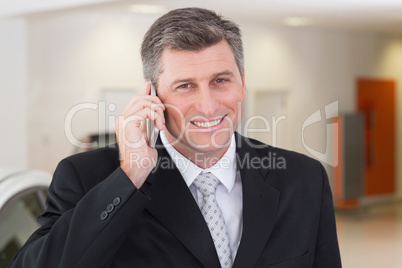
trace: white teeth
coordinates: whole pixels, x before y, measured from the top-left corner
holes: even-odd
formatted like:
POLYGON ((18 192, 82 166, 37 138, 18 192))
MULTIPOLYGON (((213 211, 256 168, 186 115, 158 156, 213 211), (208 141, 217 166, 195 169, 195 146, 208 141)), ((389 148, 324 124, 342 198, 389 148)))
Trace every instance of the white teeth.
POLYGON ((206 128, 215 126, 219 124, 220 123, 222 119, 218 119, 220 120, 216 120, 211 122, 199 122, 193 121, 193 124, 199 127, 203 127, 206 128))

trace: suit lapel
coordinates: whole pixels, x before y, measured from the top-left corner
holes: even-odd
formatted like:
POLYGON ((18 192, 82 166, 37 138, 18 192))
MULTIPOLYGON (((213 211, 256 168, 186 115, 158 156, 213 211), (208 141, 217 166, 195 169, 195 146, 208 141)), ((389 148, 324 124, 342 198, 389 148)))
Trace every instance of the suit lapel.
MULTIPOLYGON (((150 174, 144 187, 153 200, 146 209, 185 245, 190 252, 206 267, 220 267, 219 260, 208 228, 196 202, 178 170, 161 143, 159 138, 157 144, 159 161, 155 170, 150 174)), ((261 158, 253 147, 243 138, 235 132, 237 148, 236 152, 241 176, 243 192, 243 231, 242 236, 233 267, 250 267, 254 266, 267 242, 275 223, 277 210, 279 202, 279 192, 263 180, 269 175, 267 169, 258 169, 247 166, 253 158, 261 158)))
POLYGON ((240 172, 241 176, 243 192, 243 231, 241 240, 233 267, 253 267, 258 259, 270 235, 275 223, 278 204, 279 202, 279 192, 263 180, 269 175, 267 169, 259 169, 248 166, 252 159, 261 159, 262 156, 258 155, 254 148, 243 138, 236 133, 237 155, 240 172))
POLYGON ((202 215, 190 191, 166 150, 162 147, 160 139, 158 141, 158 156, 159 162, 154 172, 150 174, 147 180, 147 184, 153 185, 147 189, 147 193, 151 196, 152 200, 147 208, 150 213, 163 225, 185 245, 190 252, 206 267, 220 267, 219 261, 210 233, 202 215))

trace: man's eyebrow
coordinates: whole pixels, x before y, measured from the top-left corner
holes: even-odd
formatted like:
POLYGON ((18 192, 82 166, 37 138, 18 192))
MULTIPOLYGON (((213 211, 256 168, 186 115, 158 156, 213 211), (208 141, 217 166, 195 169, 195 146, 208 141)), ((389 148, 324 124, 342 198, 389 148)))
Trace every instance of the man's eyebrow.
MULTIPOLYGON (((171 89, 175 84, 184 83, 188 83, 194 80, 191 78, 185 78, 183 79, 177 79, 170 83, 169 86, 171 89)), ((225 71, 213 74, 212 76, 213 78, 225 75, 230 76, 234 76, 234 73, 232 71, 226 70, 228 71, 225 71)))
POLYGON ((213 75, 213 77, 224 76, 222 75, 234 76, 234 73, 231 71, 227 70, 227 71, 220 72, 213 75))
POLYGON ((182 83, 188 83, 192 81, 192 79, 190 78, 187 78, 183 79, 177 79, 172 82, 169 84, 169 88, 172 88, 175 84, 182 83))

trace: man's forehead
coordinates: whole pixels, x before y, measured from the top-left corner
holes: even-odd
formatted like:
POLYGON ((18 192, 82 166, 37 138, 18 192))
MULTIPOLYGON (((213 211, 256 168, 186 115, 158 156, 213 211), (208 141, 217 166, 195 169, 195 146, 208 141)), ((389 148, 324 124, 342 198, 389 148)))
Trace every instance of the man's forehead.
POLYGON ((188 68, 208 66, 210 68, 215 66, 219 69, 215 70, 209 70, 211 71, 220 72, 224 72, 228 70, 234 71, 232 69, 237 67, 234 54, 230 47, 225 40, 217 44, 198 51, 182 50, 178 50, 164 49, 162 53, 160 64, 161 64, 161 73, 167 68, 175 68, 180 69, 184 67, 188 68), (219 65, 226 66, 223 70, 219 65))

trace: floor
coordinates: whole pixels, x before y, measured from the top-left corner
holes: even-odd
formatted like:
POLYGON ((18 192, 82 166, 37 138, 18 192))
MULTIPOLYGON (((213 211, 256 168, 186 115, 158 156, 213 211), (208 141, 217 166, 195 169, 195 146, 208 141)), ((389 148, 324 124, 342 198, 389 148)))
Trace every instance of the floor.
POLYGON ((345 268, 402 268, 402 203, 393 203, 368 207, 357 211, 353 211, 343 212, 337 211, 336 216, 339 242, 343 266, 345 268))

